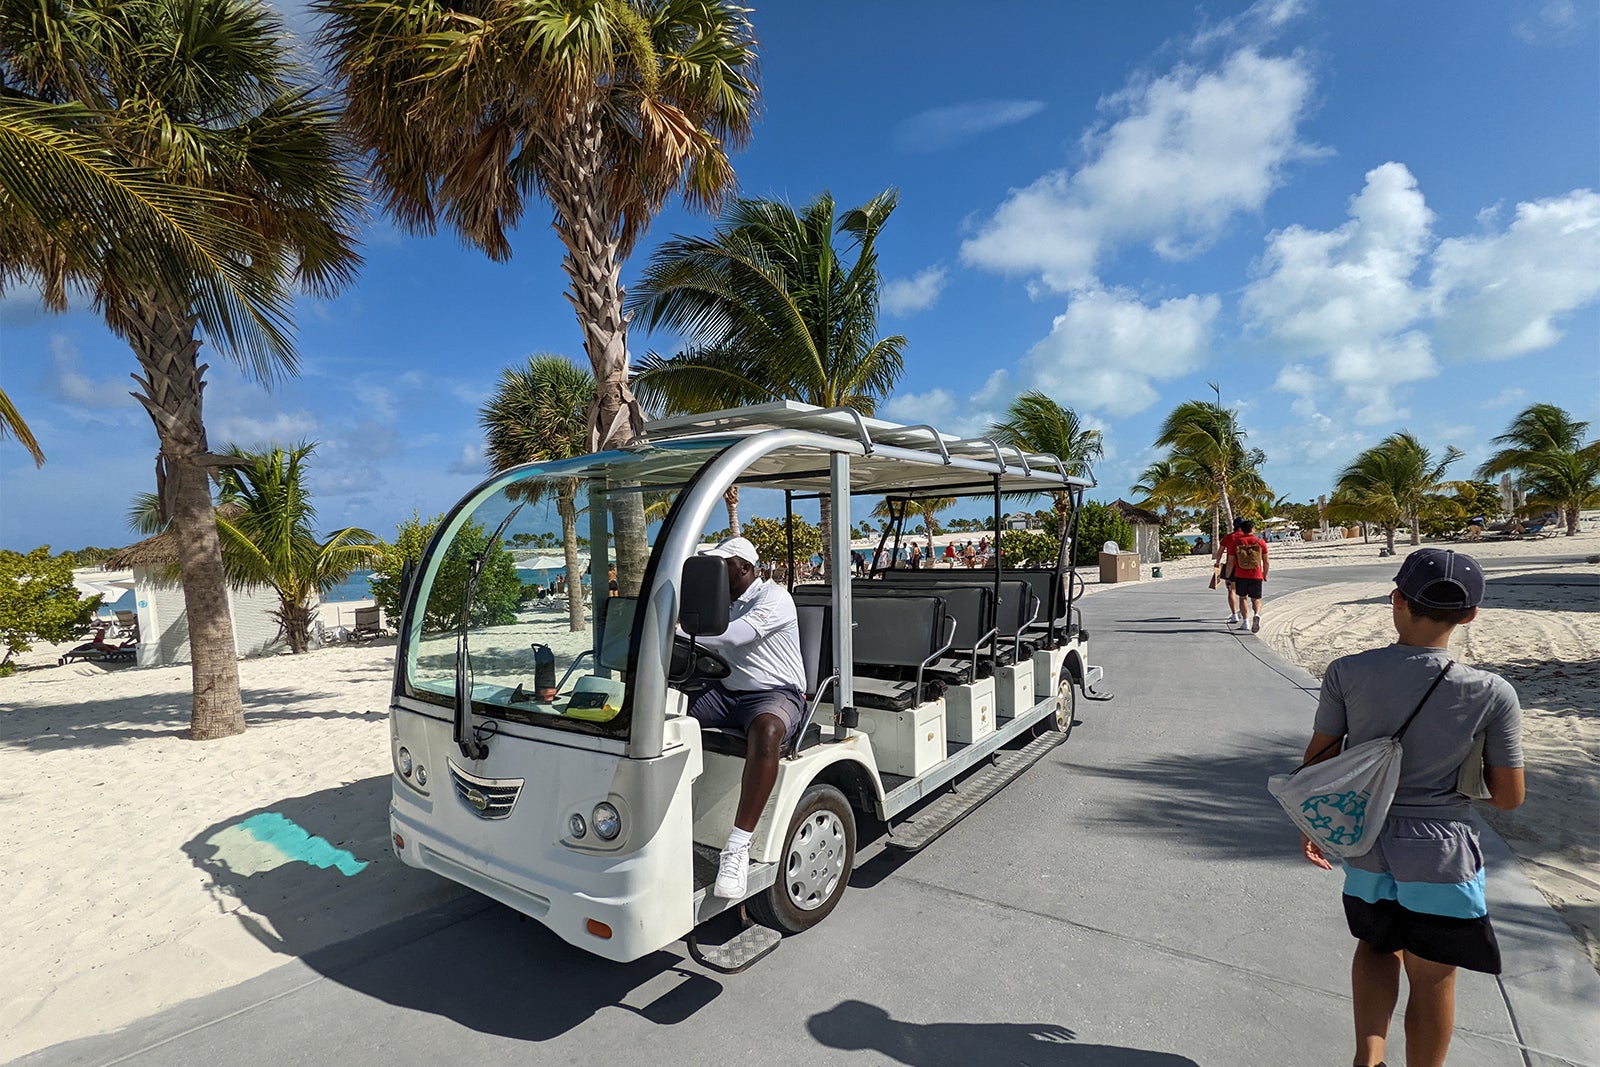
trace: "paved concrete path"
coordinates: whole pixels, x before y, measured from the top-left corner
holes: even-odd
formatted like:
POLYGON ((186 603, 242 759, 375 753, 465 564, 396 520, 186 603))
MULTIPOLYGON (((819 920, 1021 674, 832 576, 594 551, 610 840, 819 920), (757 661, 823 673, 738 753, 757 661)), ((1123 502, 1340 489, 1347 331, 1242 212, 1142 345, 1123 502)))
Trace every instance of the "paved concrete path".
MULTIPOLYGON (((107 1035, 52 1048, 19 1062, 34 1064, 540 1063, 1029 1065, 1347 1065, 1351 1058, 1347 965, 1353 943, 1343 927, 1338 878, 1299 859, 1296 836, 1263 787, 1268 773, 1292 765, 1309 734, 1316 684, 1249 636, 1225 628, 1222 599, 1194 578, 1099 590, 1084 603, 1092 648, 1117 699, 1078 705, 1078 723, 1069 741, 924 852, 905 861, 868 850, 839 909, 816 931, 790 940, 748 974, 723 978, 703 971, 674 949, 622 967, 584 955, 508 910, 466 893, 440 908, 107 1035)), ((1491 905, 1508 964, 1503 979, 1463 975, 1452 1066, 1600 1064, 1600 980, 1497 837, 1487 833, 1491 905)), ((1274 592, 1317 578, 1285 571, 1274 592)), ((1389 1062, 1404 1063, 1398 1018, 1389 1062)))

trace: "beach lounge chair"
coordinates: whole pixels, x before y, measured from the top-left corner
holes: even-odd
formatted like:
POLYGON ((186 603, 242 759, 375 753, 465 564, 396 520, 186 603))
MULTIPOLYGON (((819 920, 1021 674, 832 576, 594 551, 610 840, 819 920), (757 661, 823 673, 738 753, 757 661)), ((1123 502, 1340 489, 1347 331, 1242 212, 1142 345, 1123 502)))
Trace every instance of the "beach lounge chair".
POLYGON ((360 607, 355 609, 355 622, 350 632, 350 637, 355 640, 366 640, 387 635, 387 631, 383 628, 381 609, 375 605, 371 607, 360 607))
POLYGON ((131 662, 136 658, 138 642, 137 637, 132 637, 120 643, 112 643, 106 639, 108 627, 102 626, 97 629, 93 638, 89 641, 76 646, 58 658, 58 666, 63 666, 71 662, 80 660, 90 662, 131 662))
POLYGON ((138 635, 138 625, 136 612, 128 610, 116 610, 115 614, 117 626, 120 631, 130 635, 136 639, 138 635))

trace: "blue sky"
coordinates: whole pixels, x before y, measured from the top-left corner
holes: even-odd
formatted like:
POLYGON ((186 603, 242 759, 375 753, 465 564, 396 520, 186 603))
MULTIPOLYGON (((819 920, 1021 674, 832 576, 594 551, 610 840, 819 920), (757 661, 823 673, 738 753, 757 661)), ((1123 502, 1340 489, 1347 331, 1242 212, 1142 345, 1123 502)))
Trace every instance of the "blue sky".
MULTIPOLYGON (((901 201, 878 246, 886 283, 881 329, 908 337, 906 375, 883 415, 975 433, 1021 389, 1043 388, 1106 433, 1098 497, 1128 495, 1164 413, 1216 382, 1267 459, 1271 486, 1302 500, 1328 490, 1339 467, 1390 431, 1409 428, 1435 449, 1462 447, 1464 475, 1522 405, 1549 400, 1600 426, 1600 22, 1595 4, 1540 0, 1489 3, 1145 3, 1138 4, 758 3, 753 17, 762 42, 763 104, 751 146, 734 159, 744 195, 807 200, 825 188, 848 207, 894 185, 901 201)), ((298 305, 303 374, 264 391, 210 347, 206 416, 213 444, 320 441, 313 481, 324 526, 361 525, 387 536, 401 517, 444 511, 484 473, 475 413, 501 369, 539 351, 583 357, 546 208, 535 204, 515 238, 512 261, 494 265, 447 234, 415 238, 377 218, 366 235, 366 270, 341 297, 298 305)), ((133 493, 153 486, 154 430, 127 392, 134 359, 87 311, 52 317, 15 291, 0 301, 0 377, 51 458, 37 472, 13 441, 0 442, 0 546, 127 544, 124 514, 133 493)), ((659 239, 708 229, 713 220, 669 207, 627 267, 633 278, 659 239)), ((631 350, 671 350, 674 338, 639 334, 631 350)))

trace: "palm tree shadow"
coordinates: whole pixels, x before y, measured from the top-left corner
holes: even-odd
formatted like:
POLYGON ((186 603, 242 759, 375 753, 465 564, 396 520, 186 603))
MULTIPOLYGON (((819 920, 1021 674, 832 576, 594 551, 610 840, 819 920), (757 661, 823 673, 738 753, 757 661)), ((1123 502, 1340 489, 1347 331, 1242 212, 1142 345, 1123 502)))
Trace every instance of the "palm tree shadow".
POLYGON ((817 1042, 830 1048, 855 1051, 871 1050, 908 1067, 966 1067, 974 1063, 1026 1064, 1032 1067, 1198 1067, 1195 1060, 1175 1054, 1115 1046, 1077 1043, 1076 1033, 1064 1027, 1047 1023, 945 1023, 919 1024, 895 1020, 882 1007, 854 1000, 844 1000, 830 1010, 811 1016, 806 1027, 817 1042))

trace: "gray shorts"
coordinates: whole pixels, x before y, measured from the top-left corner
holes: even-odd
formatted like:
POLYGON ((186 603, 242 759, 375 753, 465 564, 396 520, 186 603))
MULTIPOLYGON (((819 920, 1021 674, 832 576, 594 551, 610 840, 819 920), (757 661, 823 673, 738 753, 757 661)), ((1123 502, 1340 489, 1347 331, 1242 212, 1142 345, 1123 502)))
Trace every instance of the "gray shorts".
POLYGON ((714 682, 693 697, 689 706, 689 714, 706 727, 735 728, 745 732, 759 715, 772 714, 784 722, 786 739, 795 732, 804 715, 805 699, 799 689, 789 686, 768 690, 729 690, 719 682, 714 682))

